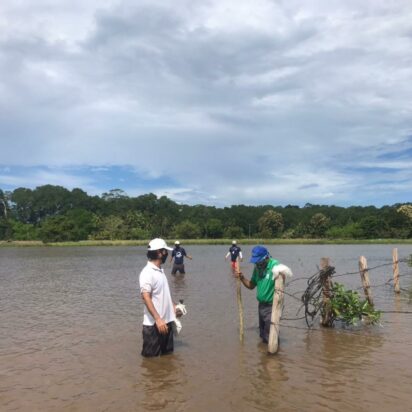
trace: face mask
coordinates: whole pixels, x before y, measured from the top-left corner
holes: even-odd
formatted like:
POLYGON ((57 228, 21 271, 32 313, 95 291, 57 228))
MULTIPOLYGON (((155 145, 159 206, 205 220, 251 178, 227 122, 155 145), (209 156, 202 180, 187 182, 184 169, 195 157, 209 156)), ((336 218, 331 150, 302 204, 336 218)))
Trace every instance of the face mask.
POLYGON ((256 267, 258 271, 260 277, 263 277, 265 273, 265 270, 267 266, 268 261, 269 260, 265 259, 263 261, 256 263, 256 267))
POLYGON ((163 265, 166 261, 168 256, 168 252, 166 251, 163 255, 162 253, 161 261, 162 259, 162 263, 163 265))

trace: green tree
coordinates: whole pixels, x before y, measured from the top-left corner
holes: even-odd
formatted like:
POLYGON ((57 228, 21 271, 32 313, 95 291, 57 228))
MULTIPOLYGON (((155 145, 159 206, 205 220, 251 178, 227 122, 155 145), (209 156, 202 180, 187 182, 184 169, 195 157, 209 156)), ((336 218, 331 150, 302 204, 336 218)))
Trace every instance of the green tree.
POLYGON ((12 236, 13 240, 25 241, 30 240, 36 240, 40 238, 39 236, 38 229, 32 224, 24 223, 14 220, 12 221, 11 222, 11 228, 12 236))
POLYGON ((176 225, 174 229, 176 237, 186 239, 195 239, 200 238, 201 234, 201 230, 199 226, 198 225, 187 220, 184 221, 180 223, 181 224, 176 225))
MULTIPOLYGON (((60 214, 64 214, 67 210, 71 209, 70 198, 70 192, 62 186, 45 185, 36 188, 33 192, 33 200, 32 207, 35 218, 38 221, 51 216, 56 216, 60 214)), ((35 221, 30 223, 36 223, 35 221)))
POLYGON ((132 210, 126 213, 124 220, 124 224, 123 222, 124 227, 125 239, 148 239, 150 236, 150 226, 148 221, 144 214, 138 211, 132 210))
POLYGON ((358 239, 362 237, 363 232, 359 224, 355 223, 350 223, 342 227, 337 226, 333 226, 328 229, 325 234, 328 238, 339 239, 358 239))
POLYGON ((93 236, 94 239, 99 240, 110 240, 125 239, 125 232, 124 221, 120 216, 110 215, 110 216, 99 218, 95 220, 97 227, 96 233, 93 236))
POLYGON ((4 218, 7 219, 8 211, 8 203, 5 195, 3 191, 1 189, 0 192, 0 218, 4 218))
POLYGON ((208 236, 211 238, 221 238, 223 233, 223 227, 222 223, 219 219, 213 218, 212 218, 208 220, 206 225, 207 229, 208 236))
POLYGON ((223 233, 224 238, 232 238, 239 239, 244 238, 244 234, 243 229, 239 226, 230 226, 226 228, 225 229, 223 233))
POLYGON ((0 240, 11 240, 12 234, 12 227, 10 221, 6 219, 2 218, 0 220, 0 240))
POLYGON ((273 210, 268 210, 258 219, 258 225, 261 238, 270 238, 274 237, 279 236, 283 229, 284 225, 283 218, 281 214, 273 210))
POLYGON ((72 228, 70 223, 66 216, 54 216, 54 217, 50 217, 44 220, 40 228, 40 238, 44 243, 57 242, 70 241, 70 236, 69 234, 72 228))
POLYGON ((102 199, 106 201, 112 201, 120 199, 124 199, 128 198, 127 194, 121 189, 112 189, 108 192, 106 192, 102 194, 102 199))
POLYGON ((68 212, 67 214, 49 217, 43 221, 40 230, 40 237, 42 241, 46 243, 53 242, 73 241, 86 240, 95 227, 92 213, 81 209, 77 209, 68 212))
POLYGON ((330 219, 322 213, 317 213, 312 216, 309 223, 310 227, 311 235, 315 237, 323 237, 325 234, 330 224, 330 219))
POLYGON ((12 230, 11 229, 11 224, 8 218, 8 205, 7 200, 5 194, 1 189, 0 192, 0 240, 10 239, 12 230))
POLYGON ((85 240, 89 238, 92 233, 96 230, 96 226, 94 222, 94 214, 86 210, 80 209, 75 209, 67 212, 66 216, 72 228, 70 232, 70 240, 76 241, 81 240, 85 240))
POLYGON ((408 204, 407 204, 400 206, 397 210, 397 212, 402 214, 409 218, 411 221, 412 219, 412 205, 408 204))
POLYGON ((376 216, 372 216, 365 217, 360 220, 359 225, 362 231, 362 236, 368 239, 381 238, 385 238, 387 235, 387 228, 385 222, 384 222, 376 216))
POLYGON ((18 220, 24 223, 38 223, 34 213, 34 198, 32 190, 24 188, 16 188, 11 195, 11 199, 14 204, 14 209, 16 217, 18 220))

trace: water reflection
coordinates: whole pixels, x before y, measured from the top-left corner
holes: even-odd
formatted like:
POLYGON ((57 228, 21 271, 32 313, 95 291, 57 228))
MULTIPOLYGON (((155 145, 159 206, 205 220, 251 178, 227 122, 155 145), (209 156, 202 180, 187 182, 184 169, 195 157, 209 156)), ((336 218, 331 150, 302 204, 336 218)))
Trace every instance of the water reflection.
POLYGON ((142 385, 144 399, 142 403, 142 410, 152 410, 167 409, 176 410, 183 405, 185 399, 183 389, 187 383, 187 378, 184 371, 183 362, 180 356, 175 354, 148 359, 143 358, 141 365, 141 373, 142 379, 139 379, 138 385, 142 385))
POLYGON ((170 285, 174 300, 178 300, 184 298, 186 295, 187 288, 186 275, 182 274, 178 274, 176 275, 171 275, 170 278, 170 285))
MULTIPOLYGON (((256 294, 242 289, 245 321, 245 341, 239 345, 236 284, 223 259, 226 246, 197 246, 192 249, 197 258, 186 275, 173 277, 166 271, 173 298, 185 300, 189 314, 182 319, 183 331, 175 341, 175 354, 155 359, 140 358, 143 305, 137 291, 138 274, 146 261, 144 246, 136 254, 136 248, 66 248, 0 249, 0 325, 0 362, 2 369, 0 388, 0 410, 41 411, 71 410, 82 411, 96 410, 137 411, 149 410, 242 412, 257 411, 317 411, 350 410, 379 412, 388 410, 401 411, 410 409, 411 355, 412 330, 410 315, 389 312, 395 310, 411 311, 404 293, 397 297, 390 288, 375 288, 376 308, 386 310, 382 320, 385 327, 365 327, 360 330, 326 329, 308 331, 303 320, 284 322, 292 327, 281 327, 280 353, 272 357, 267 355, 267 346, 259 343, 256 294)), ((329 255, 338 262, 341 271, 350 271, 357 265, 359 250, 354 247, 316 247, 276 246, 276 255, 296 270, 295 277, 311 274, 320 256, 329 255), (303 261, 307 269, 301 269, 303 261)), ((386 247, 363 245, 362 250, 371 266, 385 254, 386 247)), ((286 296, 285 312, 293 317, 302 303, 286 296)), ((288 292, 297 296, 307 282, 303 280, 289 284, 288 292)), ((388 279, 384 272, 375 274, 374 283, 381 284, 388 279)), ((244 262, 244 273, 250 273, 250 267, 244 262)), ((405 279, 403 287, 410 287, 410 282, 405 279)), ((245 255, 251 250, 247 245, 245 255)))
MULTIPOLYGON (((249 404, 247 410, 257 410, 268 411, 277 409, 276 407, 280 405, 281 400, 288 391, 286 382, 289 380, 288 372, 288 368, 285 364, 285 359, 277 355, 268 355, 267 350, 267 344, 259 343, 256 348, 258 355, 258 364, 249 364, 246 370, 241 374, 247 376, 250 380, 250 389, 244 392, 244 400, 249 404)), ((283 404, 282 410, 286 410, 283 404)))
POLYGON ((361 364, 366 364, 371 354, 379 349, 384 343, 384 337, 380 334, 378 326, 371 326, 370 328, 366 327, 359 329, 344 330, 336 328, 325 328, 308 331, 303 338, 303 342, 306 347, 306 352, 319 361, 323 363, 323 367, 331 373, 348 370, 355 368, 361 364))

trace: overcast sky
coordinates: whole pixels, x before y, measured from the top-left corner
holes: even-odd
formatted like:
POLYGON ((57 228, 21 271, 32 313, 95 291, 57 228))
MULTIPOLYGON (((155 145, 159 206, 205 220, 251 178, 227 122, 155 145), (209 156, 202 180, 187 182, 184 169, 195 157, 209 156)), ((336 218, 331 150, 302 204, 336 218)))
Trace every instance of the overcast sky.
POLYGON ((80 187, 91 195, 121 187, 130 197, 152 192, 183 203, 222 206, 237 204, 290 204, 381 205, 412 201, 412 2, 369 0, 322 1, 226 0, 121 1, 81 0, 0 0, 0 188, 4 190, 48 184, 61 185, 69 189, 80 187))

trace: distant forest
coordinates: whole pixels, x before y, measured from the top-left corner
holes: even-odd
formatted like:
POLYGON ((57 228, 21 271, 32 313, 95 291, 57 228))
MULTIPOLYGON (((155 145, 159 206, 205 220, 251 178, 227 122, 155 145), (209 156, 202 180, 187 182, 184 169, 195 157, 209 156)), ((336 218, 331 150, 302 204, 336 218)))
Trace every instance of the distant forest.
POLYGON ((202 205, 191 206, 177 203, 165 196, 159 197, 151 193, 135 197, 128 197, 124 191, 117 188, 99 196, 91 196, 81 189, 68 190, 62 186, 44 185, 35 189, 19 188, 12 191, 0 191, 0 240, 41 240, 45 242, 54 242, 88 240, 149 239, 154 237, 177 238, 183 239, 256 238, 268 239, 285 238, 369 239, 388 238, 406 239, 412 237, 412 203, 378 207, 372 206, 361 206, 344 207, 308 204, 304 206, 288 205, 283 207, 270 205, 255 206, 237 205, 220 208, 202 205))

